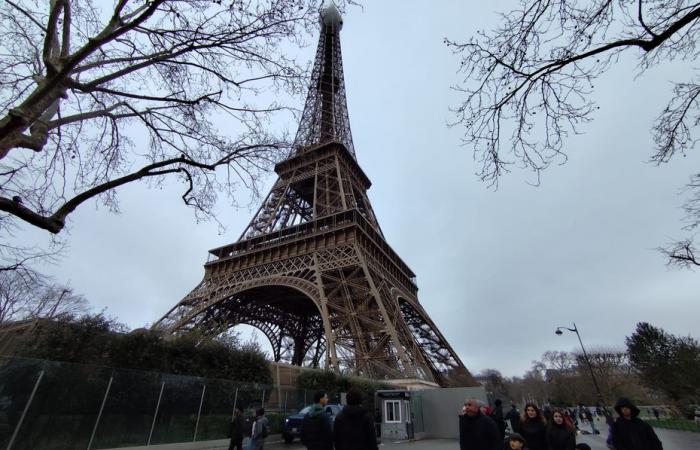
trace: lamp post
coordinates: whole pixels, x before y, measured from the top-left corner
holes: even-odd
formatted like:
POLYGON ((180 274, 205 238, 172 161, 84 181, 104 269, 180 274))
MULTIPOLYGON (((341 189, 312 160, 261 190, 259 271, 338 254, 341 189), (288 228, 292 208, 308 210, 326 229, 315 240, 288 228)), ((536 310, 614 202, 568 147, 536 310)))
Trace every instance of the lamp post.
POLYGON ((588 368, 595 388, 599 399, 602 404, 602 407, 605 408, 606 404, 593 370, 591 363, 582 341, 578 329, 573 321, 573 328, 563 327, 557 327, 555 333, 557 335, 562 335, 563 333, 562 329, 569 330, 567 331, 574 332, 577 336, 583 353, 584 359, 588 368))

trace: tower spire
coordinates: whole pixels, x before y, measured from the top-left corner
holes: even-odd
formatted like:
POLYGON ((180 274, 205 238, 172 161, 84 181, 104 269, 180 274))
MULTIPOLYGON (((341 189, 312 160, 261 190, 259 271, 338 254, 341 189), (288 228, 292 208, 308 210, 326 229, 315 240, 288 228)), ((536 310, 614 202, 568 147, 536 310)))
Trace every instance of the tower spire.
POLYGON ((339 34, 343 24, 342 16, 334 3, 330 2, 323 5, 319 16, 321 28, 320 36, 306 102, 294 143, 297 154, 302 153, 311 148, 331 142, 337 142, 343 144, 350 153, 355 156, 350 127, 346 100, 342 58, 339 34))

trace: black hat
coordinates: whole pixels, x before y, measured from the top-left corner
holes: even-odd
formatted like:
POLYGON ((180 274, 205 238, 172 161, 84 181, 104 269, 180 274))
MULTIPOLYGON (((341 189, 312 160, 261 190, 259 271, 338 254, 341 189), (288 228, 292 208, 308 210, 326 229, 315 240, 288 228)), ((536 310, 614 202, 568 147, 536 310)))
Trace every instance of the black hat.
POLYGON ((637 417, 641 411, 627 398, 619 398, 614 407, 615 411, 622 416, 621 409, 623 407, 629 407, 632 413, 632 417, 637 417))

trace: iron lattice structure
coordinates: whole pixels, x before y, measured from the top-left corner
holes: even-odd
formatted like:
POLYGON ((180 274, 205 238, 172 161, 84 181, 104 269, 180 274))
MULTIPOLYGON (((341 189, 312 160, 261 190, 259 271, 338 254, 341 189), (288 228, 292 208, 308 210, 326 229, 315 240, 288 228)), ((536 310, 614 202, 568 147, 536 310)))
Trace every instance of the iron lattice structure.
POLYGON ((292 155, 275 166, 279 178, 237 242, 210 251, 212 257, 205 265, 205 275, 201 283, 154 325, 174 333, 197 329, 206 335, 214 336, 237 324, 249 324, 261 330, 271 342, 275 361, 305 366, 320 367, 379 379, 417 378, 436 382, 443 386, 477 384, 418 301, 414 274, 386 242, 367 195, 371 183, 356 161, 348 120, 339 37, 342 21, 336 8, 330 7, 321 12, 321 34, 309 91, 292 155))

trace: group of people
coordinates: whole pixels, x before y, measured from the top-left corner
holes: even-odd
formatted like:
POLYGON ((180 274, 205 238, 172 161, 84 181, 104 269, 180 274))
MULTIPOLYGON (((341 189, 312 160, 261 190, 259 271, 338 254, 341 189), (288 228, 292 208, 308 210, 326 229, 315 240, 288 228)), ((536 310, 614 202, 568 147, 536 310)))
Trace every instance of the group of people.
POLYGON ((314 405, 304 418, 301 427, 301 440, 308 450, 378 450, 373 417, 362 405, 362 394, 357 388, 350 388, 346 395, 346 404, 331 424, 331 416, 324 413, 328 397, 326 393, 321 390, 314 395, 314 405))
MULTIPOLYGON (((336 417, 333 424, 329 415, 325 413, 325 407, 328 402, 328 395, 322 391, 316 392, 313 397, 314 403, 310 410, 304 417, 301 428, 301 440, 308 450, 378 450, 374 425, 374 419, 366 409, 362 407, 362 394, 357 388, 350 388, 347 393, 346 400, 346 405, 336 417)), ((263 409, 258 409, 252 425, 248 450, 263 450, 265 439, 269 431, 269 425, 263 409)), ((236 407, 231 425, 231 438, 229 450, 242 450, 244 425, 242 411, 236 407)))
MULTIPOLYGON (((265 416, 265 410, 261 408, 256 411, 252 422, 252 426, 250 432, 250 442, 248 450, 263 450, 265 439, 269 433, 269 425, 268 420, 265 416)), ((244 426, 243 411, 239 408, 235 408, 233 418, 230 429, 230 439, 229 450, 243 450, 244 426)))
MULTIPOLYGON (((492 411, 483 403, 475 399, 467 399, 459 416, 460 450, 591 450, 587 443, 576 443, 577 429, 576 424, 576 413, 565 409, 556 408, 545 414, 535 403, 527 403, 522 414, 518 413, 514 404, 504 417, 500 400, 495 401, 495 407, 492 411), (512 431, 506 439, 507 420, 512 431)), ((607 443, 609 447, 618 450, 662 450, 662 445, 651 426, 638 418, 639 410, 630 400, 622 398, 614 405, 619 417, 615 420, 602 409, 610 430, 607 443)), ((586 408, 579 416, 582 420, 590 421, 593 431, 596 432, 591 411, 586 408)))

